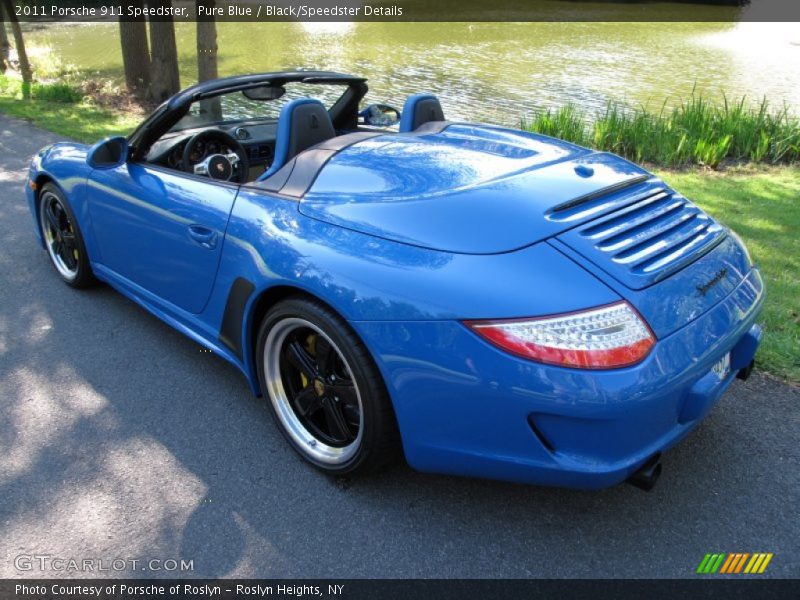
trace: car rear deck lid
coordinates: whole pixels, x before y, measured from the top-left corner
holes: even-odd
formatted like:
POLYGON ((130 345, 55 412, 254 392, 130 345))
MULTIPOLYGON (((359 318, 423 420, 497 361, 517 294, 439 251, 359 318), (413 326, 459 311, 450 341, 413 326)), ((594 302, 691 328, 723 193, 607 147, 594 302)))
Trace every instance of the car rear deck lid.
POLYGON ((300 211, 310 217, 375 236, 433 249, 462 253, 485 254, 511 251, 556 235, 579 224, 580 220, 547 217, 554 208, 581 199, 586 202, 597 193, 632 185, 651 176, 644 170, 616 156, 594 152, 554 139, 507 129, 467 125, 451 125, 441 132, 420 135, 404 134, 379 136, 348 147, 331 158, 300 202, 300 211))

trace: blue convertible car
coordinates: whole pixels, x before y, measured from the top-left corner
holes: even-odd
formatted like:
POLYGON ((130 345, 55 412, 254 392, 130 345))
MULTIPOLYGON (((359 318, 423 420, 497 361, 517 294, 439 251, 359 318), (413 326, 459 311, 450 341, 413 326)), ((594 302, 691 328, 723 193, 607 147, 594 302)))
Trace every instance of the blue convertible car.
POLYGON ((578 488, 601 488, 627 480, 647 490, 659 478, 661 453, 684 437, 706 415, 734 378, 748 376, 762 332, 755 322, 765 297, 762 279, 739 238, 649 172, 621 158, 554 139, 497 126, 448 122, 435 96, 413 95, 401 111, 378 103, 359 109, 367 90, 365 79, 331 72, 299 71, 249 75, 211 81, 183 90, 153 112, 128 138, 110 138, 91 147, 63 142, 42 149, 33 159, 26 190, 37 233, 59 277, 77 289, 102 280, 240 369, 257 395, 262 395, 289 444, 305 459, 328 474, 355 474, 380 468, 403 456, 418 470, 578 488))

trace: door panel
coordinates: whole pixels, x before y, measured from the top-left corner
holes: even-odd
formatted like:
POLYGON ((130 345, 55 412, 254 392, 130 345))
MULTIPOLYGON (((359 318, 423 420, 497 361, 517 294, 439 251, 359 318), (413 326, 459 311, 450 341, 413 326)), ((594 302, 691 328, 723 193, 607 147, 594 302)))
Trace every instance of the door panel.
POLYGON ((219 262, 223 238, 238 187, 186 176, 179 173, 140 164, 130 163, 114 169, 92 171, 89 180, 89 202, 94 234, 100 249, 100 260, 108 268, 173 304, 192 313, 201 313, 210 295, 219 262))

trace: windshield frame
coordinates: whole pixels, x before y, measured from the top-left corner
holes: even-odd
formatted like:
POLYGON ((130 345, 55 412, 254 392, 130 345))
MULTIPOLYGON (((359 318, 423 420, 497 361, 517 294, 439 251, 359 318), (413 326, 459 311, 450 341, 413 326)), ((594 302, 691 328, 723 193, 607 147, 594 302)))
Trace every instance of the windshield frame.
POLYGON ((160 138, 185 115, 191 103, 200 98, 211 98, 218 95, 266 84, 276 85, 288 82, 299 81, 307 83, 339 83, 348 87, 335 104, 328 109, 335 129, 340 130, 356 129, 358 122, 359 104, 369 90, 365 78, 328 71, 307 71, 303 70, 242 75, 206 81, 190 87, 176 94, 160 106, 129 135, 128 139, 131 149, 128 158, 132 161, 143 160, 154 143, 160 138))

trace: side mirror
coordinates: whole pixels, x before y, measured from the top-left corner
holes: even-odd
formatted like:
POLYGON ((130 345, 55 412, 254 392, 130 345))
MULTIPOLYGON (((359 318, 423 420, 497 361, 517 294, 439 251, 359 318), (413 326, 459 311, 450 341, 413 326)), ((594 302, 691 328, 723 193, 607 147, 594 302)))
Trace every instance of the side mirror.
POLYGON ((129 148, 127 138, 119 136, 104 139, 93 146, 89 151, 87 155, 87 162, 91 167, 99 169, 108 169, 115 168, 123 164, 127 161, 129 148))
POLYGON ((364 124, 380 127, 388 127, 396 124, 400 121, 401 117, 400 111, 393 107, 383 104, 371 104, 362 111, 359 114, 364 124))

